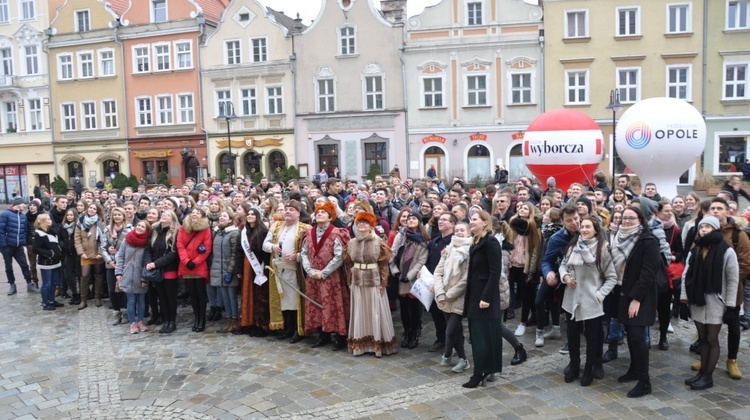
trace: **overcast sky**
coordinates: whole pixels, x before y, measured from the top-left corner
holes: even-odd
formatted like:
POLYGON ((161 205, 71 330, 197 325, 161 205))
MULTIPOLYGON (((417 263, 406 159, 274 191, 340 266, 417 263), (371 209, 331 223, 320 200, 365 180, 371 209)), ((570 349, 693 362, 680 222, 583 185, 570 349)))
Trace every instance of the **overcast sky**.
MULTIPOLYGON (((296 17, 296 13, 300 13, 304 23, 309 25, 310 21, 316 18, 319 12, 323 0, 260 0, 261 3, 276 10, 283 11, 287 16, 296 17)), ((409 0, 407 3, 407 15, 412 16, 421 12, 425 6, 437 4, 441 0, 409 0)), ((379 9, 380 4, 379 0, 356 0, 359 1, 373 1, 379 9)), ((334 2, 338 0, 326 0, 334 2)))

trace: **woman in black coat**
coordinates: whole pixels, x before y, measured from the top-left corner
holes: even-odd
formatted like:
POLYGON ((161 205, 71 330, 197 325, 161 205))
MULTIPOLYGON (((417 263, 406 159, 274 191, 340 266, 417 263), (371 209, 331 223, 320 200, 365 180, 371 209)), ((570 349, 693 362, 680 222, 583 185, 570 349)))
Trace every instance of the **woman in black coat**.
POLYGON ((161 213, 160 221, 152 226, 151 234, 144 250, 143 262, 147 270, 161 269, 163 273, 163 281, 155 283, 160 309, 164 323, 159 333, 169 334, 176 330, 177 299, 179 285, 177 274, 179 262, 176 245, 177 241, 177 233, 180 227, 178 217, 174 211, 166 210, 161 213))
MULTIPOLYGON (((628 207, 623 213, 620 231, 632 231, 634 242, 625 262, 618 308, 618 320, 625 326, 631 362, 628 371, 618 379, 619 383, 638 380, 637 385, 627 394, 631 399, 652 393, 649 375, 649 351, 645 336, 648 327, 655 323, 658 293, 656 280, 658 270, 666 270, 661 258, 659 240, 651 233, 643 214, 640 209, 628 207)), ((617 266, 617 257, 613 254, 617 266)))
POLYGON ((502 267, 502 247, 491 231, 492 220, 490 214, 484 211, 480 211, 473 214, 470 221, 471 231, 474 237, 474 242, 470 249, 470 258, 468 272, 468 280, 464 302, 464 309, 463 316, 469 318, 469 328, 471 337, 474 362, 474 373, 469 381, 462 386, 468 388, 474 388, 480 383, 484 384, 486 377, 502 370, 502 314, 499 285, 502 267))

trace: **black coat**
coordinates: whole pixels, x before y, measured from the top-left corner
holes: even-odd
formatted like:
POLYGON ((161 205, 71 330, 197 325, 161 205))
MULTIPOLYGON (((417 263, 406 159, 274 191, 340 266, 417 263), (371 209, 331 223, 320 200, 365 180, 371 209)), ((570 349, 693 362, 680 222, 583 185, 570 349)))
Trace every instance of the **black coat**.
POLYGON ((620 323, 627 325, 651 326, 655 323, 658 293, 657 288, 657 270, 665 270, 662 261, 659 241, 652 233, 645 233, 638 239, 627 260, 625 267, 619 300, 618 315, 620 323), (639 300, 640 308, 637 316, 633 318, 628 317, 629 306, 632 300, 639 300))
POLYGON ((502 250, 501 245, 493 235, 489 233, 470 248, 470 256, 467 287, 464 299, 464 309, 463 316, 472 319, 500 319, 502 315, 499 285, 502 267, 502 250), (479 309, 480 300, 490 303, 487 309, 479 309))
POLYGON ((178 271, 179 263, 179 257, 177 251, 177 230, 167 244, 166 237, 169 228, 164 228, 158 222, 153 229, 144 250, 143 262, 144 266, 150 262, 154 262, 156 268, 166 271, 178 271))

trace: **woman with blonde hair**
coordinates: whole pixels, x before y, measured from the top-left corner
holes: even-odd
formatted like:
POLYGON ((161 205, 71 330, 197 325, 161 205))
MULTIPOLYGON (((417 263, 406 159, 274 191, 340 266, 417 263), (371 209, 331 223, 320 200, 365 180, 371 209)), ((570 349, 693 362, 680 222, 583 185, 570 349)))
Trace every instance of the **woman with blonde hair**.
POLYGON ((100 252, 103 257, 105 262, 107 286, 110 298, 110 303, 114 312, 114 321, 112 325, 117 325, 123 322, 121 309, 126 308, 125 294, 117 291, 115 285, 116 285, 115 272, 116 263, 115 259, 125 235, 133 228, 127 224, 127 215, 122 207, 116 207, 110 210, 110 220, 109 225, 105 228, 100 240, 100 252))
POLYGON ((162 270, 163 281, 155 283, 162 319, 164 323, 159 333, 167 334, 176 331, 177 300, 179 284, 178 279, 178 270, 179 260, 176 247, 178 231, 180 227, 178 216, 170 210, 166 210, 161 213, 160 221, 152 226, 151 235, 144 251, 144 261, 146 270, 162 270))
POLYGON ((510 218, 511 236, 508 240, 515 245, 510 257, 510 268, 508 277, 511 287, 511 303, 522 307, 521 319, 515 333, 516 336, 524 336, 526 329, 526 325, 529 315, 533 311, 536 294, 536 289, 539 284, 539 276, 536 275, 538 262, 541 250, 541 234, 535 219, 535 206, 528 202, 523 202, 518 204, 518 213, 510 218))

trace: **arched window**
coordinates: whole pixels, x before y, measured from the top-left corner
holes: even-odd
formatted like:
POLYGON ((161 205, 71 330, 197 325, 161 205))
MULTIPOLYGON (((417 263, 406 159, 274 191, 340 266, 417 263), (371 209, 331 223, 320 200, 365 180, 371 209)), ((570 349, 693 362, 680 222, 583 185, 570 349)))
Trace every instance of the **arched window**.
POLYGON ((112 160, 106 160, 102 162, 103 168, 103 176, 113 178, 120 172, 120 162, 117 160, 110 159, 112 160))
POLYGON ((509 159, 509 164, 507 168, 509 175, 509 180, 515 180, 523 176, 531 176, 531 173, 525 164, 522 148, 522 143, 519 143, 511 148, 509 159))
POLYGON ((68 172, 68 185, 71 185, 75 183, 76 178, 81 179, 82 184, 84 181, 83 179, 84 175, 83 166, 82 162, 78 161, 72 161, 67 164, 68 172))
POLYGON ((268 160, 270 165, 271 171, 276 171, 277 168, 281 168, 283 169, 286 165, 286 160, 284 156, 280 151, 274 151, 269 154, 268 160))
POLYGON ((256 173, 261 171, 262 158, 261 155, 253 151, 251 151, 246 153, 243 157, 243 167, 246 175, 253 175, 256 173))
POLYGON ((482 144, 476 144, 469 149, 467 157, 467 176, 469 181, 476 177, 483 178, 488 178, 491 176, 492 172, 490 157, 490 152, 488 148, 482 144))
POLYGON ((424 166, 425 176, 428 177, 434 176, 445 180, 446 160, 445 151, 441 148, 436 146, 432 146, 427 149, 424 154, 424 166), (434 170, 434 175, 431 171, 434 170))

